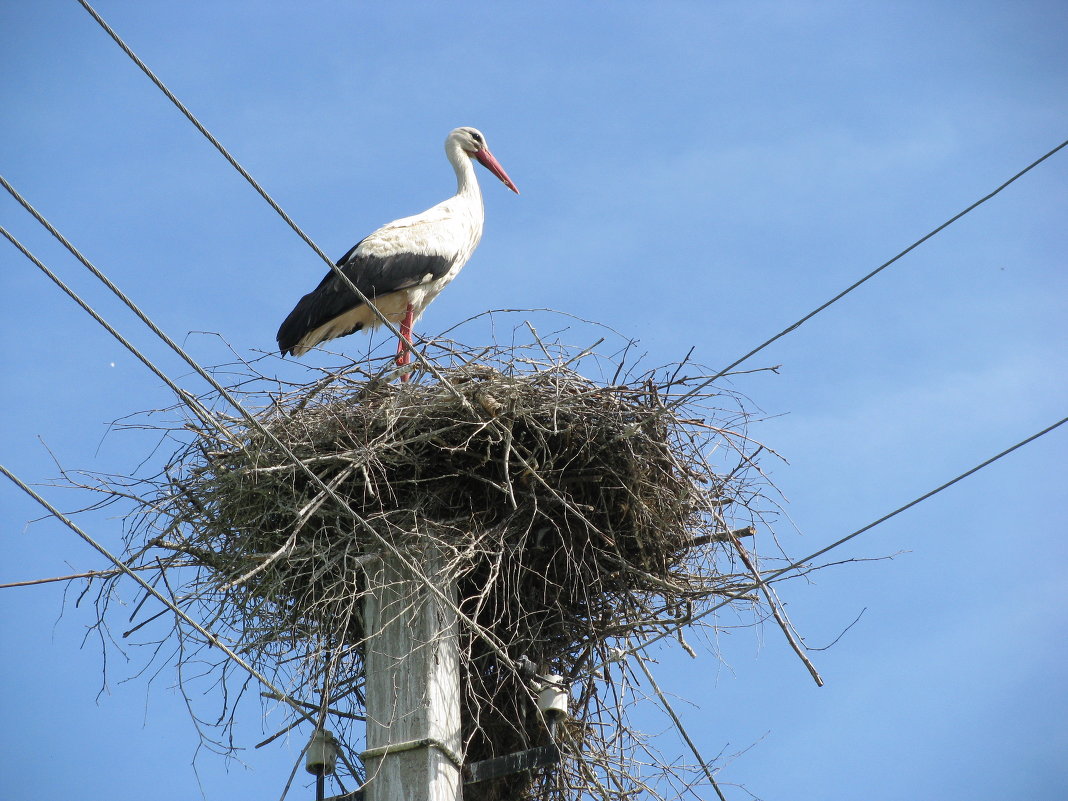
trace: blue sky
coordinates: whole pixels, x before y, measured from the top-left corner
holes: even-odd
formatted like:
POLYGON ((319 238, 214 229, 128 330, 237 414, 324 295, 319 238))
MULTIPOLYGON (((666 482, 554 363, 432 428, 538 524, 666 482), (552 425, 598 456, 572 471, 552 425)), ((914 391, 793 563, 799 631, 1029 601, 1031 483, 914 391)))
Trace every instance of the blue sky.
MULTIPOLYGON (((378 224, 429 207, 454 189, 441 141, 455 125, 477 125, 523 194, 517 198, 482 172, 488 225, 479 252, 419 324, 432 333, 489 308, 553 308, 600 322, 639 340, 652 365, 694 354, 713 368, 731 362, 983 195, 1068 136, 1068 6, 1058 2, 898 3, 149 3, 100 0, 98 10, 327 252, 338 256, 378 224)), ((1064 457, 1068 432, 1060 429, 835 552, 837 559, 895 557, 842 565, 778 586, 793 621, 812 646, 823 647, 866 610, 834 648, 812 654, 828 685, 817 689, 774 627, 727 629, 694 660, 662 651, 654 668, 705 756, 725 755, 720 777, 729 799, 1056 798, 1068 795, 1068 608, 1064 457)), ((863 525, 1066 415, 1068 151, 1064 151, 746 365, 783 368, 736 378, 732 385, 770 418, 752 432, 790 461, 765 463, 788 502, 775 530, 786 552, 799 557, 863 525)), ((323 266, 72 0, 0 5, 1 172, 204 365, 226 361, 225 341, 243 356, 271 350, 278 322, 323 273, 323 266)), ((102 694, 100 645, 85 636, 94 614, 56 584, 0 591, 0 678, 4 691, 0 789, 6 797, 158 799, 277 797, 304 738, 243 754, 247 767, 196 750, 196 737, 169 671, 124 682, 134 666, 111 662, 102 694)), ((171 404, 167 389, 5 242, 2 249, 5 421, 1 461, 26 481, 48 485, 62 467, 122 474, 135 470, 152 448, 145 436, 109 431, 111 420, 171 404)), ((1 484, 0 583, 103 567, 101 558, 52 521, 10 484, 1 484)), ((192 391, 204 388, 7 196, 0 198, 2 223, 192 391)), ((121 522, 102 514, 86 523, 103 542, 118 548, 121 522)), ((664 720, 648 716, 666 755, 683 753, 664 720)), ((267 368, 295 381, 308 379, 306 363, 272 361, 267 368)), ((248 748, 275 724, 250 718, 240 731, 248 748)), ((72 493, 45 486, 42 491, 65 509, 80 505, 72 493)), ((367 339, 348 338, 338 348, 353 356, 367 351, 367 339)), ((590 343, 597 335, 578 326, 568 336, 590 343)))

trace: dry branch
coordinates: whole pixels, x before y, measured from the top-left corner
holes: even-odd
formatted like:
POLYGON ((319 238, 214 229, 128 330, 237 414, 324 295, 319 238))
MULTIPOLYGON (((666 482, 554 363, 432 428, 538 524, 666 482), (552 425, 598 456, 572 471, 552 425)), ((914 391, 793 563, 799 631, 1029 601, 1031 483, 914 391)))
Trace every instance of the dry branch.
MULTIPOLYGON (((700 610, 747 585, 746 576, 731 569, 738 537, 753 535, 764 483, 751 457, 761 448, 744 435, 748 416, 733 397, 706 393, 675 410, 670 397, 683 390, 676 365, 628 379, 621 364, 608 385, 584 377, 577 368, 599 359, 590 348, 570 349, 538 341, 531 346, 469 351, 439 344, 438 379, 394 385, 356 367, 323 376, 311 387, 275 388, 243 399, 260 402, 260 423, 355 511, 358 520, 317 487, 265 433, 219 412, 223 430, 176 421, 187 442, 137 495, 124 480, 121 494, 136 498, 127 545, 139 569, 156 568, 183 605, 226 634, 244 656, 272 675, 307 709, 325 709, 346 753, 358 754, 350 728, 363 717, 364 571, 384 541, 403 549, 412 537, 434 539, 448 558, 448 574, 457 585, 460 610, 475 627, 461 630, 464 759, 471 763, 547 743, 529 683, 513 667, 525 656, 541 674, 556 673, 576 681, 573 715, 560 732, 565 759, 561 771, 517 775, 468 788, 466 799, 571 799, 581 795, 615 801, 662 780, 675 783, 682 770, 673 767, 657 780, 647 765, 622 757, 642 741, 630 728, 610 669, 589 672, 588 664, 604 664, 619 645, 687 625, 700 610), (719 452, 732 460, 718 472, 708 465, 719 452), (183 556, 180 566, 156 559, 162 554, 183 556), (726 509, 739 528, 725 527, 726 509)), ((227 688, 227 662, 206 660, 205 640, 179 623, 180 665, 195 665, 202 679, 227 688)), ((224 709, 214 725, 228 729, 236 701, 224 692, 224 709)), ((115 586, 104 588, 99 603, 104 618, 115 586)))

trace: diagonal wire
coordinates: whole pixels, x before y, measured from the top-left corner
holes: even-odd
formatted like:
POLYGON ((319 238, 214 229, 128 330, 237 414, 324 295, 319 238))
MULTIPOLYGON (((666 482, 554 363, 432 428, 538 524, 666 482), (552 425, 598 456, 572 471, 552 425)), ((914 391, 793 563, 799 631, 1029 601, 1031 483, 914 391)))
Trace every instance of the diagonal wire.
POLYGON ((779 339, 797 329, 803 324, 842 298, 973 210, 992 198, 1021 177, 1068 145, 1067 139, 1007 180, 995 189, 925 235, 848 287, 797 321, 733 362, 708 379, 679 397, 672 400, 668 405, 673 409, 708 386, 757 353, 761 351, 779 339))
MULTIPOLYGON (((131 576, 152 595, 161 601, 177 615, 204 636, 209 643, 221 649, 223 653, 277 694, 278 698, 300 713, 301 717, 314 723, 314 719, 300 708, 292 698, 279 690, 264 676, 244 661, 207 629, 194 621, 183 611, 137 575, 132 568, 112 554, 3 466, 0 470, 13 482, 113 563, 121 571, 131 576)), ((214 425, 225 434, 230 434, 195 397, 180 387, 123 336, 10 233, 0 225, 0 233, 6 238, 103 327, 169 387, 193 412, 205 424, 214 425)))
POLYGON ((103 327, 169 387, 182 402, 186 404, 201 422, 207 425, 215 425, 220 432, 232 438, 232 434, 224 427, 217 425, 214 417, 195 396, 183 389, 176 383, 111 325, 83 299, 42 262, 8 231, 0 225, 0 233, 31 261, 98 323, 103 327))
MULTIPOLYGON (((77 0, 102 28, 224 157, 253 187, 284 220, 380 319, 393 334, 399 336, 399 332, 340 270, 337 266, 269 195, 262 187, 131 49, 85 0, 77 0)), ((672 407, 677 406, 780 338, 795 330, 810 319, 994 196, 1035 167, 1068 145, 1066 140, 1003 183, 994 190, 936 228, 889 260, 793 324, 743 356, 697 387, 670 402, 672 407)), ((773 579, 809 560, 841 544, 944 489, 999 458, 1065 422, 1063 421, 998 455, 925 495, 796 563, 769 574, 768 579, 773 579)), ((416 356, 430 372, 455 391, 416 350, 416 356)), ((354 518, 370 530, 369 525, 355 514, 342 500, 342 506, 352 513, 354 518)), ((708 614, 734 598, 730 596, 726 601, 702 614, 708 614)), ((316 481, 336 500, 340 500, 321 482, 316 481)), ((315 477, 305 465, 296 460, 314 480, 315 477)), ((427 586, 434 591, 432 584, 424 579, 427 586)), ((403 563, 403 556, 397 553, 403 563)))
POLYGON ((140 576, 128 565, 101 544, 4 466, 0 463, 0 472, 47 510, 52 515, 69 528, 123 572, 132 578, 148 593, 160 601, 176 615, 207 639, 210 644, 220 649, 224 654, 277 695, 279 699, 288 704, 298 715, 314 723, 314 717, 306 711, 293 699, 276 688, 270 680, 236 653, 209 630, 192 618, 170 599, 166 597, 140 576))
MULTIPOLYGON (((341 269, 301 228, 266 191, 259 183, 152 71, 108 24, 86 0, 77 0, 100 26, 145 74, 238 172, 292 229, 328 266, 355 295, 379 320, 393 336, 401 337, 400 331, 352 281, 341 269)), ((433 364, 415 348, 410 348, 412 352, 423 367, 452 392, 457 399, 466 405, 466 399, 444 378, 433 364)))
MULTIPOLYGON (((727 596, 723 600, 687 621, 690 625, 742 597, 755 587, 763 586, 804 564, 855 538, 897 515, 937 494, 1005 456, 1039 438, 1068 422, 1068 416, 1008 448, 952 479, 863 527, 788 565, 762 576, 755 574, 756 584, 727 596)), ((701 766, 720 800, 726 801, 707 764, 704 760, 645 663, 643 653, 647 647, 673 634, 673 631, 666 630, 622 651, 634 656, 664 708, 701 766)), ((590 668, 588 672, 593 673, 602 669, 608 663, 601 663, 590 668)), ((612 661, 618 661, 621 655, 617 654, 612 661)))
MULTIPOLYGON (((1068 422, 1068 416, 1004 450, 946 482, 864 526, 818 550, 783 567, 765 574, 762 579, 763 583, 768 583, 836 548, 941 492, 1013 452, 1049 433, 1068 422)), ((754 584, 727 595, 718 603, 687 620, 687 626, 717 611, 732 602, 741 598, 760 584, 754 584)), ((634 653, 660 640, 673 635, 675 630, 666 630, 643 641, 624 653, 634 653)), ((603 668, 605 663, 601 663, 590 668, 589 673, 603 668)))
POLYGON ((261 186, 252 176, 220 142, 167 87, 108 24, 86 0, 77 0, 99 25, 146 75, 239 173, 246 179, 263 198, 285 221, 324 261, 333 266, 333 262, 261 186))
MULTIPOLYGON (((353 510, 350 504, 322 479, 284 443, 243 406, 233 395, 160 328, 126 295, 97 268, 45 218, 5 179, 0 175, 0 184, 86 267, 110 289, 159 337, 170 347, 228 403, 239 413, 248 424, 280 450, 295 467, 306 475, 317 488, 333 501, 386 552, 390 554, 441 602, 494 651, 504 664, 517 669, 501 644, 487 632, 480 627, 465 613, 412 562, 367 521, 353 510)), ((178 397, 185 399, 184 393, 178 397)))
MULTIPOLYGON (((222 392, 226 401, 251 421, 251 417, 229 393, 176 342, 157 325, 139 306, 90 261, 0 174, 0 185, 84 266, 114 294, 158 337, 176 353, 196 372, 218 391, 222 392)), ((110 326, 105 326, 111 331, 110 326)))

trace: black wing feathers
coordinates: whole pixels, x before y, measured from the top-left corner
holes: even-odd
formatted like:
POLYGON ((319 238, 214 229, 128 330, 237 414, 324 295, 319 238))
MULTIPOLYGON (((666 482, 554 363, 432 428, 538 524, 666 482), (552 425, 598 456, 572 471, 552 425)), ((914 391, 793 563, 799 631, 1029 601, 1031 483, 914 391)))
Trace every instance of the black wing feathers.
MULTIPOLYGON (((337 262, 342 271, 363 294, 372 299, 445 276, 452 262, 443 256, 407 253, 403 252, 387 256, 354 255, 359 243, 337 262)), ((286 354, 307 334, 362 303, 358 296, 331 270, 313 291, 302 297, 279 328, 276 338, 281 352, 286 354)))

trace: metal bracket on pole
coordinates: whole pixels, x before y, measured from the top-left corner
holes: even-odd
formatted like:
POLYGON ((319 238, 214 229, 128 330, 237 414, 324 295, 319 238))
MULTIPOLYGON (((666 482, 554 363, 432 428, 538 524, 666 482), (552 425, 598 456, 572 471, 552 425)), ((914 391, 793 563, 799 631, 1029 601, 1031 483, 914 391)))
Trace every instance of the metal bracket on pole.
POLYGON ((329 797, 324 801, 364 801, 364 793, 363 789, 358 789, 342 795, 329 797))
POLYGON ((364 751, 360 755, 361 761, 365 762, 371 758, 380 757, 421 748, 435 748, 443 754, 459 769, 463 768, 462 759, 442 742, 433 738, 422 738, 422 739, 388 745, 364 751))
POLYGON ((561 760, 558 745, 552 744, 485 760, 469 764, 464 770, 465 785, 472 784, 535 768, 556 764, 561 760))
MULTIPOLYGON (((561 754, 557 744, 552 744, 472 763, 463 768, 464 786, 505 776, 510 774, 552 765, 559 763, 561 754)), ((326 801, 364 801, 364 789, 358 789, 343 795, 329 797, 326 801)), ((390 752, 425 746, 437 745, 432 743, 416 741, 389 747, 390 752)))
MULTIPOLYGON (((465 785, 497 778, 507 775, 559 763, 561 755, 558 745, 554 742, 549 745, 534 748, 472 763, 464 768, 465 785)), ((544 716, 551 737, 555 740, 555 731, 557 724, 568 716, 569 686, 559 674, 540 677, 535 686, 538 693, 538 708, 544 716)))

